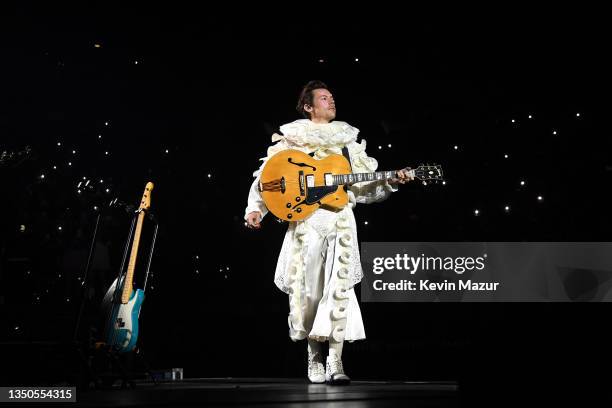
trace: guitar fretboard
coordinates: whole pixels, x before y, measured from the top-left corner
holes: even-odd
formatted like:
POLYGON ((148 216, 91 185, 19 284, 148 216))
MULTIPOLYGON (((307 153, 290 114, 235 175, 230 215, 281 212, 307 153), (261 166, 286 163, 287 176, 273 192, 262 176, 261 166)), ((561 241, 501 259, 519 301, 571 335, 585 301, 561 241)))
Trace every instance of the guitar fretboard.
POLYGON ((121 299, 121 303, 126 304, 130 299, 133 288, 132 287, 133 280, 137 257, 140 238, 144 217, 144 211, 141 211, 138 217, 137 224, 131 251, 131 255, 130 257, 121 299))
POLYGON ((394 178, 396 175, 396 170, 390 171, 384 171, 369 173, 357 173, 349 174, 333 175, 332 177, 333 185, 343 185, 348 184, 350 185, 356 183, 368 181, 385 180, 394 178))

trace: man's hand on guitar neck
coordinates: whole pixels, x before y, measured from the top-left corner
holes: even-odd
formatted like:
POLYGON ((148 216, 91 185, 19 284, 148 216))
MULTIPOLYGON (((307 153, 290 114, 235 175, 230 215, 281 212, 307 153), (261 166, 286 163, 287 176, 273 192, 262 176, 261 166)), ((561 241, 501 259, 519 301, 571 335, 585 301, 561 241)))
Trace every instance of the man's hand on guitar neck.
POLYGON ((253 211, 247 215, 246 224, 247 227, 251 229, 257 229, 261 228, 261 223, 260 223, 262 218, 261 213, 258 211, 253 211))
POLYGON ((391 184, 405 184, 406 182, 414 180, 414 177, 411 172, 411 168, 410 167, 406 167, 406 168, 396 171, 397 177, 394 178, 389 180, 390 185, 391 184))

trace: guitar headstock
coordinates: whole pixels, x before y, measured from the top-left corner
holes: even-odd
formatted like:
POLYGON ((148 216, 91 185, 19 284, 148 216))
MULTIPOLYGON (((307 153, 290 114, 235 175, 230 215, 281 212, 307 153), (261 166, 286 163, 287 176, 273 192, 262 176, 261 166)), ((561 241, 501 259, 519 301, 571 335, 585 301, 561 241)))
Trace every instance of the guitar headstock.
POLYGON ((148 182, 145 188, 140 205, 138 211, 147 210, 150 208, 151 203, 151 199, 150 194, 153 189, 154 185, 152 182, 148 182))
POLYGON ((441 165, 428 165, 430 164, 422 165, 414 169, 414 177, 424 182, 425 185, 429 183, 435 183, 443 181, 443 173, 441 165))

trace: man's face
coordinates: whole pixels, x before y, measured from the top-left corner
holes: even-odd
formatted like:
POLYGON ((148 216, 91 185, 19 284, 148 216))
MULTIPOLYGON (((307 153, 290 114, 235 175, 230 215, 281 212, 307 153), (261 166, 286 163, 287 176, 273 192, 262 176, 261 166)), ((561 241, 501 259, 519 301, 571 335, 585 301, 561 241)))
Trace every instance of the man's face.
POLYGON ((336 113, 335 103, 332 94, 326 89, 315 89, 313 92, 313 107, 306 107, 308 112, 309 110, 312 122, 327 123, 335 119, 336 113))

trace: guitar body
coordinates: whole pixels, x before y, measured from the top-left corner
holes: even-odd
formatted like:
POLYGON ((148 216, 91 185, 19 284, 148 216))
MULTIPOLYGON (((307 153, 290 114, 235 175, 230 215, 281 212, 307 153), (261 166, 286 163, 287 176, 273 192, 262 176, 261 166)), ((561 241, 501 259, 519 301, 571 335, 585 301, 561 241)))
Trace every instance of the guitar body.
POLYGON ((112 347, 119 352, 129 352, 135 349, 138 338, 139 325, 138 321, 144 297, 144 291, 137 289, 133 291, 129 301, 125 304, 112 302, 112 294, 116 287, 117 280, 116 279, 105 297, 107 308, 111 308, 110 315, 110 320, 106 337, 106 344, 112 347))
POLYGON ((339 211, 348 204, 348 196, 345 186, 339 185, 330 185, 329 176, 339 174, 351 173, 351 167, 349 162, 344 156, 336 154, 331 155, 321 160, 316 160, 307 154, 297 150, 284 150, 271 157, 266 163, 260 177, 260 191, 268 209, 277 217, 289 221, 297 221, 304 220, 320 207, 333 211, 339 211))

